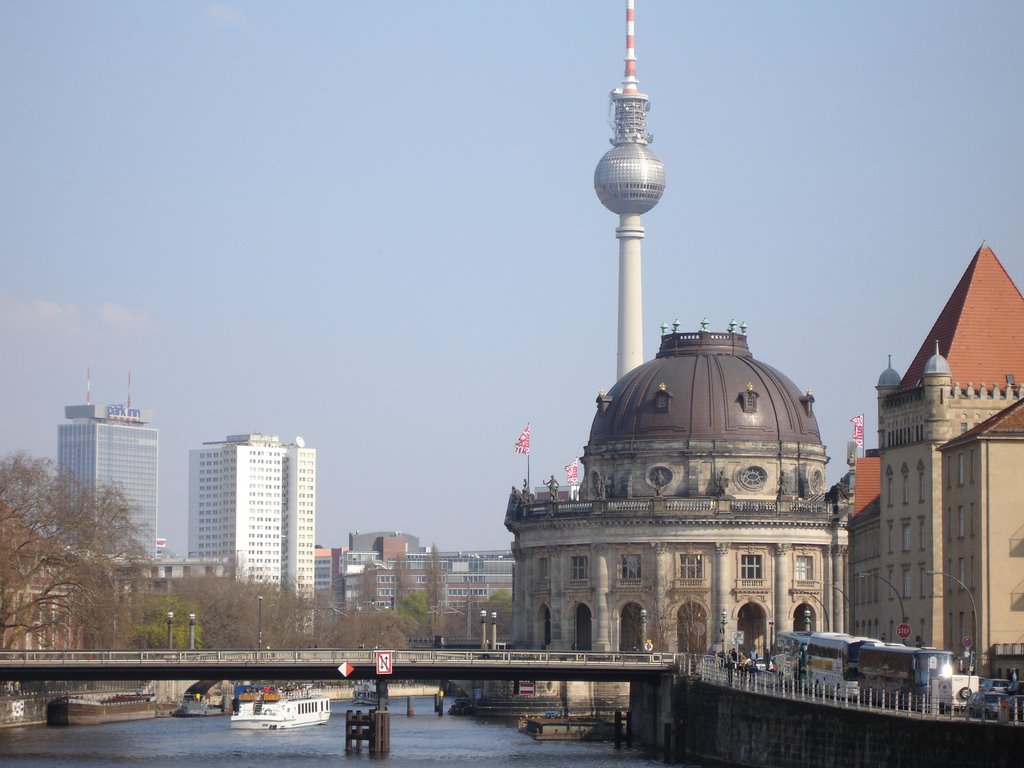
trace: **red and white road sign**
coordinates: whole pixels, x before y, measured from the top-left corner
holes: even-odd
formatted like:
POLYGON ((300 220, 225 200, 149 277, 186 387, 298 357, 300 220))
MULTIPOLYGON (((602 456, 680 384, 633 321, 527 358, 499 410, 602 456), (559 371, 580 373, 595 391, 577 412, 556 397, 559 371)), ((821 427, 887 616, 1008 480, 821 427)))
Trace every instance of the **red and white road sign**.
POLYGON ((912 630, 911 626, 906 623, 902 623, 897 626, 896 631, 897 636, 902 639, 907 639, 911 636, 912 630))
POLYGON ((379 675, 390 675, 393 671, 393 656, 394 652, 390 650, 377 650, 375 653, 376 673, 379 675))
POLYGON ((965 636, 962 640, 962 644, 964 648, 971 648, 973 644, 973 638, 970 636, 965 636))
POLYGON ((525 696, 535 696, 535 681, 519 681, 519 694, 525 696))
POLYGON ((338 670, 342 676, 347 678, 354 670, 354 667, 345 660, 338 668, 338 670))

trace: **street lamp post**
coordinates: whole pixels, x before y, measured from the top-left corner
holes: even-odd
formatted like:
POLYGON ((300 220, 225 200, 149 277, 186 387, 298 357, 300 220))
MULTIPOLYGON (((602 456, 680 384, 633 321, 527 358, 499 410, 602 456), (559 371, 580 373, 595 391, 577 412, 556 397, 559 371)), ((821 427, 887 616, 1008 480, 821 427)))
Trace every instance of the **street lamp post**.
POLYGON ((640 611, 640 620, 641 648, 646 650, 647 636, 647 610, 642 608, 640 611))
POLYGON ((725 659, 726 651, 725 629, 727 621, 727 611, 723 609, 721 612, 720 623, 720 632, 722 639, 722 648, 723 660, 725 659))
POLYGON ((950 579, 960 585, 967 593, 970 599, 972 606, 973 626, 973 635, 971 646, 968 650, 969 654, 968 679, 968 688, 971 688, 971 679, 974 669, 977 644, 979 640, 978 636, 978 620, 975 600, 972 593, 961 580, 947 573, 935 571, 925 571, 926 575, 939 575, 950 579))
POLYGON ((195 645, 195 613, 188 613, 189 625, 189 649, 194 651, 195 645))
POLYGON ((887 579, 878 574, 865 572, 858 572, 856 575, 861 578, 871 576, 883 582, 889 586, 892 592, 896 597, 899 603, 900 607, 901 623, 906 623, 908 619, 900 593, 892 583, 887 579))
POLYGON ((768 620, 769 634, 769 641, 768 654, 769 660, 773 654, 774 644, 774 620, 768 620))
POLYGON ((809 607, 805 607, 803 612, 805 628, 805 631, 810 632, 811 626, 811 611, 809 607))
POLYGON ((481 649, 487 649, 486 627, 487 611, 481 608, 480 613, 481 635, 481 649))
POLYGON ((263 596, 257 596, 258 608, 258 637, 257 648, 261 651, 263 646, 262 623, 262 608, 263 596))
POLYGON ((492 649, 497 649, 497 621, 498 615, 496 611, 491 611, 492 634, 492 638, 491 645, 492 649))
POLYGON ((169 649, 173 649, 173 627, 174 611, 168 611, 166 616, 167 628, 167 646, 169 649))

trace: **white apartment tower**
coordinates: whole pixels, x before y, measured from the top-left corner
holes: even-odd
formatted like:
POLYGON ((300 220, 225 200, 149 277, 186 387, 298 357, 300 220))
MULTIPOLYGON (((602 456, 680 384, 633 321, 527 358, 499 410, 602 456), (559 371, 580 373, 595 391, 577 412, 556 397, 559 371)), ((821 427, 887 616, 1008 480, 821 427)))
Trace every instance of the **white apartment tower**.
POLYGON ((222 442, 205 443, 202 448, 190 451, 189 478, 189 554, 198 557, 234 557, 238 574, 256 581, 289 585, 300 591, 312 591, 314 584, 314 560, 316 476, 316 450, 306 447, 301 437, 286 445, 276 436, 255 433, 229 436, 222 442))

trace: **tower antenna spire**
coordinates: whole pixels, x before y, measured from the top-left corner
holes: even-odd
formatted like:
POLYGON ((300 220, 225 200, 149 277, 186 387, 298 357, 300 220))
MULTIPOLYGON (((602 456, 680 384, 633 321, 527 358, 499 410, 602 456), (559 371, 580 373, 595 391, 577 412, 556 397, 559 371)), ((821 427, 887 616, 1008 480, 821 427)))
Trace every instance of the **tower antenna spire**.
POLYGON ((127 408, 130 409, 131 407, 131 372, 129 369, 128 376, 128 381, 127 408))
POLYGON ((635 35, 635 15, 634 0, 626 0, 626 51, 624 80, 622 89, 624 93, 638 93, 638 80, 636 74, 635 35))
POLYGON ((611 91, 609 121, 613 132, 612 147, 598 163, 594 176, 595 191, 602 204, 620 217, 615 236, 619 241, 618 337, 616 370, 618 379, 643 362, 641 260, 641 242, 645 235, 640 216, 658 204, 665 189, 665 173, 662 160, 646 146, 654 139, 647 131, 646 114, 649 108, 649 97, 639 91, 636 73, 634 0, 626 0, 626 51, 624 80, 622 86, 611 91))
POLYGON ((91 404, 91 367, 87 367, 87 374, 86 401, 85 401, 87 405, 91 404))

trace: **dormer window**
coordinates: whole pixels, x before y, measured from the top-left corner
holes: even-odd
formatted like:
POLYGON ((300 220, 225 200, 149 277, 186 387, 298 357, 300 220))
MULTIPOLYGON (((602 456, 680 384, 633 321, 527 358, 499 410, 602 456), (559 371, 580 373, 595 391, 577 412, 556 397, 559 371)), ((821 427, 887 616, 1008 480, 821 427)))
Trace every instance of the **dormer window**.
POLYGON ((658 389, 654 396, 654 404, 656 413, 668 413, 670 409, 670 405, 673 395, 668 391, 665 382, 658 385, 658 389))
POLYGON ((757 401, 759 394, 755 391, 752 383, 748 382, 746 389, 739 397, 744 413, 749 414, 755 414, 757 411, 757 401))
POLYGON ((598 414, 603 415, 607 412, 612 402, 611 396, 606 394, 603 390, 600 390, 596 399, 598 414))

